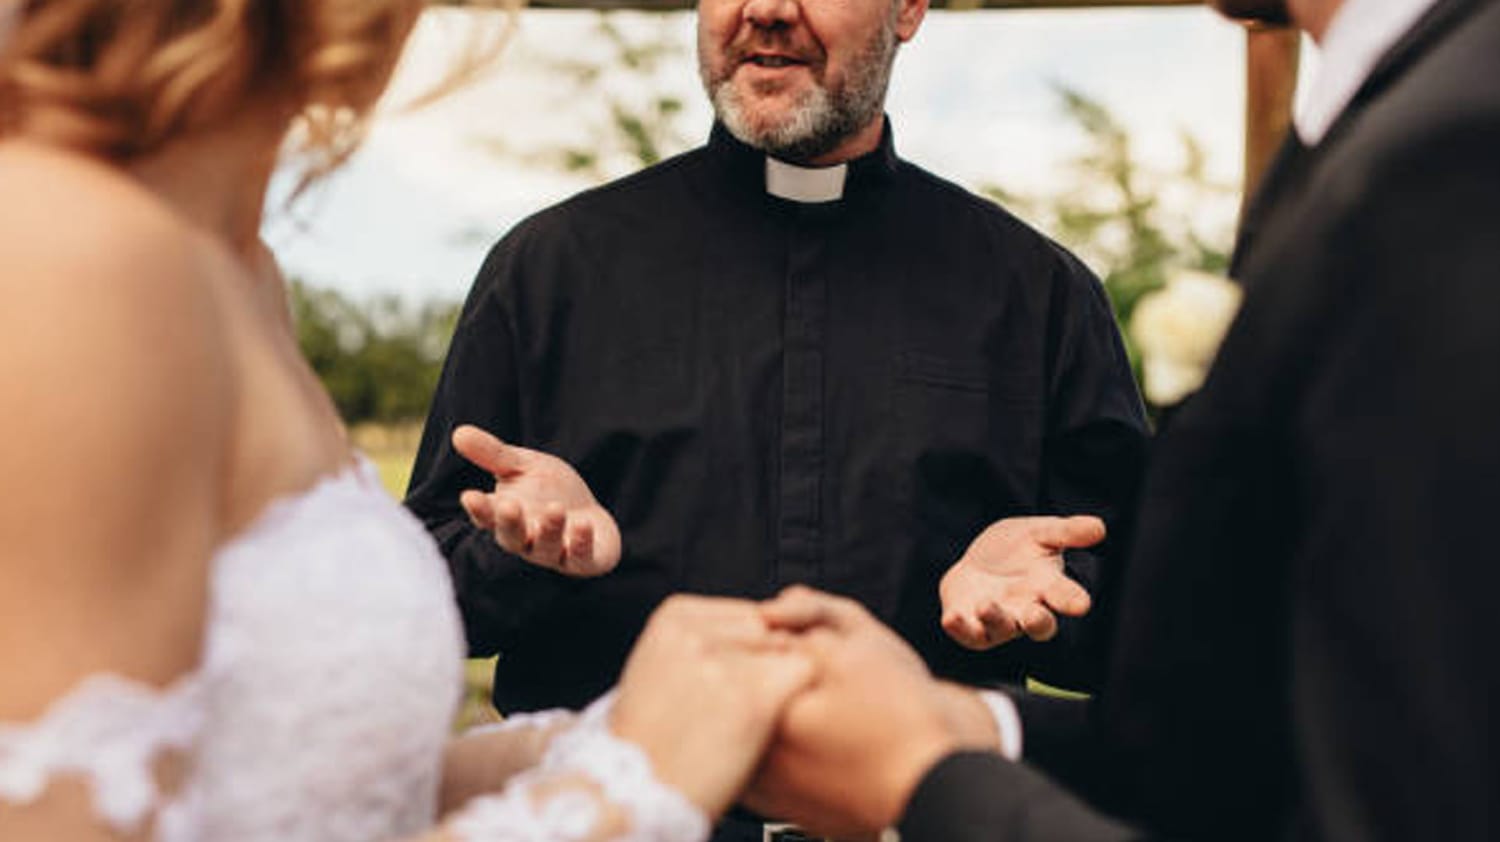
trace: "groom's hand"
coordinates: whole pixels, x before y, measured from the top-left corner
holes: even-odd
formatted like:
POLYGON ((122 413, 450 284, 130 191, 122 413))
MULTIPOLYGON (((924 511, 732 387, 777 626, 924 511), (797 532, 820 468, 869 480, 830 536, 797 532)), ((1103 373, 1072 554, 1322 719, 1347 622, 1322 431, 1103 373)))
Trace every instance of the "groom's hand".
POLYGON ((711 817, 717 817, 734 801, 750 779, 789 700, 810 683, 814 667, 789 634, 771 630, 753 601, 678 595, 666 600, 651 617, 627 661, 610 719, 614 733, 641 746, 651 760, 655 775, 687 796, 711 817))
POLYGON ((917 783, 932 765, 957 747, 997 748, 994 726, 976 698, 967 703, 980 706, 977 727, 971 731, 973 716, 956 715, 956 688, 936 682, 915 650, 856 602, 795 586, 761 607, 770 627, 796 633, 818 669, 813 685, 789 703, 778 732, 743 802, 764 815, 792 821, 819 835, 846 839, 871 837, 897 821, 917 783))
POLYGON ((985 650, 1023 636, 1040 641, 1051 639, 1057 632, 1056 614, 1081 617, 1092 606, 1088 592, 1064 573, 1063 550, 1093 546, 1105 538, 1104 521, 1092 516, 1024 517, 1001 520, 987 528, 944 576, 938 588, 942 604, 942 627, 956 642, 970 649, 985 650))
POLYGON ((455 430, 451 439, 457 452, 495 477, 494 491, 467 490, 459 498, 474 525, 492 533, 500 547, 533 563, 577 578, 599 576, 612 571, 621 559, 622 539, 613 517, 597 502, 587 485, 571 465, 550 454, 511 445, 474 426, 464 425, 455 430))

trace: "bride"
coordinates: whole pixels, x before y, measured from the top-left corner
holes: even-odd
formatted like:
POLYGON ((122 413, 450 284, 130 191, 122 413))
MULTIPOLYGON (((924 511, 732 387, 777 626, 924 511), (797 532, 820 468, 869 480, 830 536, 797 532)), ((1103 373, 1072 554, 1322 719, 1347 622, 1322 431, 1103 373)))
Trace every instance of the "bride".
POLYGON ((387 497, 349 444, 329 399, 297 350, 275 265, 258 238, 264 192, 289 129, 296 125, 308 173, 326 172, 350 152, 422 6, 415 0, 0 0, 0 455, 0 838, 63 840, 606 840, 698 841, 746 782, 787 699, 811 679, 811 666, 745 602, 676 598, 657 612, 631 657, 618 690, 581 715, 542 714, 448 741, 461 681, 461 634, 445 565, 421 528, 387 497))

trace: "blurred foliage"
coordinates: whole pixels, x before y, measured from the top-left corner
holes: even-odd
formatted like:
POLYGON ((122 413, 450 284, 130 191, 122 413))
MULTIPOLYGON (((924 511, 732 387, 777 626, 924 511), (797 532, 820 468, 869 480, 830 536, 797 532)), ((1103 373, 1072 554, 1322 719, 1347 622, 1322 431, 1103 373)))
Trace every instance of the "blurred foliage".
POLYGON ((425 417, 460 310, 458 302, 436 301, 413 305, 396 296, 383 296, 359 303, 332 289, 320 288, 295 280, 290 285, 291 305, 300 347, 327 388, 345 421, 351 425, 367 422, 391 424, 425 417))
POLYGON ((1236 188, 1214 183, 1206 173, 1206 155, 1202 144, 1190 134, 1181 134, 1182 165, 1166 172, 1153 170, 1139 160, 1131 136, 1105 105, 1075 89, 1056 86, 1064 116, 1083 135, 1083 149, 1071 162, 1073 182, 1053 197, 1031 198, 991 184, 981 191, 1072 249, 1102 276, 1133 363, 1139 372, 1139 355, 1130 336, 1129 325, 1137 305, 1144 296, 1162 287, 1175 269, 1191 269, 1217 274, 1226 273, 1233 232, 1226 224, 1219 230, 1201 231, 1195 210, 1234 198, 1236 188))
POLYGON ((696 94, 696 88, 686 91, 671 90, 681 80, 674 71, 686 52, 670 17, 633 14, 628 20, 616 11, 596 11, 595 33, 603 54, 581 56, 576 44, 557 45, 535 59, 564 82, 567 93, 558 97, 551 107, 571 111, 573 123, 579 127, 576 138, 552 142, 540 149, 517 148, 501 137, 476 138, 477 145, 501 156, 586 177, 598 184, 654 164, 689 147, 693 143, 680 121, 686 110, 685 96, 696 94))
POLYGON ((689 145, 675 119, 685 110, 681 97, 663 92, 651 82, 664 63, 682 56, 683 48, 671 31, 669 19, 662 18, 644 33, 623 29, 615 12, 597 12, 597 31, 610 49, 605 62, 556 61, 553 66, 571 79, 576 88, 576 102, 606 102, 607 117, 590 123, 587 142, 559 150, 562 168, 603 181, 617 174, 607 168, 612 157, 623 159, 638 167, 651 166, 689 145), (626 96, 621 89, 605 84, 609 77, 619 78, 623 74, 635 82, 621 88, 649 91, 645 97, 626 96))

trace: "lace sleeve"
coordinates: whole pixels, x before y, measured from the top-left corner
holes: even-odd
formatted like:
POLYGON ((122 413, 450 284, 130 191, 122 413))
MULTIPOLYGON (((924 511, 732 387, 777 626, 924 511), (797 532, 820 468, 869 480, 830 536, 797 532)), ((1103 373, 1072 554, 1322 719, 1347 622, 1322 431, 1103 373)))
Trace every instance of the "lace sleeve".
POLYGON ((708 818, 685 797, 656 779, 646 755, 639 747, 615 737, 608 728, 608 715, 614 698, 608 695, 590 707, 573 726, 554 738, 539 766, 517 777, 503 792, 473 799, 446 824, 449 836, 462 842, 695 842, 706 840, 711 829, 708 818))
POLYGON ((190 753, 202 730, 204 718, 202 683, 199 674, 187 675, 167 690, 157 690, 116 676, 100 674, 88 677, 67 695, 57 700, 39 720, 25 725, 0 724, 0 804, 22 807, 37 803, 56 779, 77 778, 87 783, 96 817, 121 836, 136 834, 154 819, 155 839, 170 842, 193 839, 193 817, 187 798, 168 800, 162 794, 155 775, 155 762, 172 753, 190 753))

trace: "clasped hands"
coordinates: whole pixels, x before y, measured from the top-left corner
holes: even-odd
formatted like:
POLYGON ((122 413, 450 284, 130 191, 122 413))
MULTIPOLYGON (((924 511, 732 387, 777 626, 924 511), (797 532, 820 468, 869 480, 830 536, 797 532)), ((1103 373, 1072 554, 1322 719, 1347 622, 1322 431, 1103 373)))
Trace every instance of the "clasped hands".
POLYGON ((653 615, 625 667, 610 721, 615 734, 644 748, 658 777, 715 818, 737 801, 762 814, 797 823, 818 834, 841 839, 869 839, 897 821, 918 781, 935 762, 958 748, 999 750, 999 732, 988 709, 973 691, 933 679, 916 651, 854 601, 797 586, 766 602, 691 596, 672 597, 653 615))

